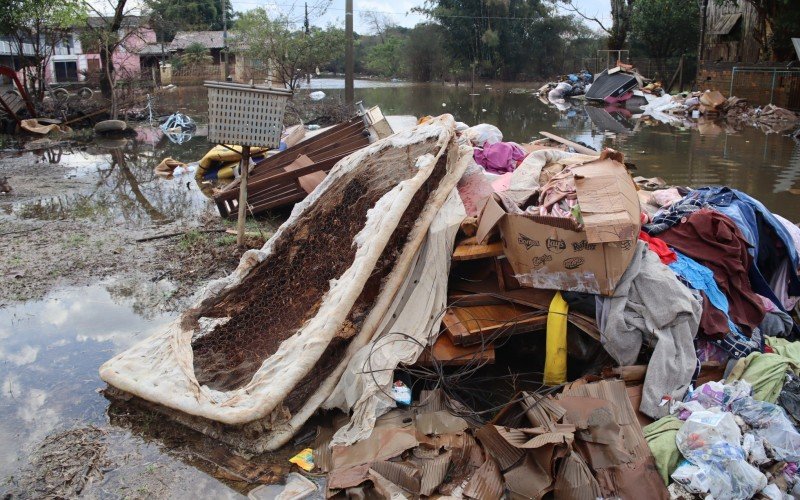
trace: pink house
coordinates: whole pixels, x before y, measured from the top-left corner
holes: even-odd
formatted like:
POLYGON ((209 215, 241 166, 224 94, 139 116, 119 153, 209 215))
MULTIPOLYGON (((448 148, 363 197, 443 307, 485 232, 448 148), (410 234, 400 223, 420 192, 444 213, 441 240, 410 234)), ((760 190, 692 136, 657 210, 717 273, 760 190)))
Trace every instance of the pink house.
MULTIPOLYGON (((126 16, 119 31, 119 37, 123 41, 113 54, 113 61, 118 79, 138 77, 142 70, 143 64, 142 59, 157 57, 162 52, 156 38, 156 33, 145 24, 145 19, 137 16, 126 16)), ((96 43, 93 48, 88 46, 84 49, 78 36, 74 34, 70 36, 58 45, 50 61, 46 75, 48 81, 56 83, 82 81, 86 79, 86 75, 99 72, 101 67, 99 49, 96 43)), ((88 23, 90 28, 102 29, 108 23, 107 19, 96 17, 90 17, 88 23)))

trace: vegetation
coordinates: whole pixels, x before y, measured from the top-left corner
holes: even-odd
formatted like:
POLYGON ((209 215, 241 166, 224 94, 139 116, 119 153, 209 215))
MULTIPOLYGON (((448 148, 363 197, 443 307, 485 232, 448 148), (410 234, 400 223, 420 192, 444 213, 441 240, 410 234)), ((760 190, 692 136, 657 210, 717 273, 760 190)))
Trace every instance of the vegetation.
POLYGON ((189 66, 201 65, 211 63, 213 59, 209 50, 201 43, 195 42, 188 45, 180 57, 182 64, 189 66))
POLYGON ((587 35, 588 31, 578 20, 571 16, 560 14, 552 3, 544 0, 524 0, 520 1, 496 0, 489 2, 475 2, 471 0, 429 0, 425 7, 418 10, 429 16, 443 27, 446 35, 444 42, 455 67, 469 68, 480 76, 492 78, 509 79, 529 78, 561 72, 565 47, 573 40, 587 35))
POLYGON ((3 0, 0 4, 0 34, 9 37, 12 41, 12 46, 23 63, 25 79, 30 92, 40 100, 44 98, 45 86, 45 71, 54 52, 56 45, 63 41, 71 32, 74 26, 81 24, 87 16, 85 5, 81 0, 61 0, 54 2, 47 0, 3 0), (31 52, 23 50, 24 44, 30 44, 31 52))
POLYGON ((662 78, 666 78, 666 60, 671 57, 695 53, 699 37, 699 29, 697 20, 700 13, 696 0, 637 0, 633 8, 631 17, 632 39, 632 46, 648 56, 656 60, 658 70, 662 78), (663 29, 668 25, 670 29, 663 29))
POLYGON ((225 2, 228 30, 234 26, 234 12, 230 0, 146 0, 145 4, 150 13, 150 24, 155 31, 160 42, 171 42, 177 31, 187 31, 222 30, 222 6, 225 2))
POLYGON ((295 28, 290 20, 284 16, 270 18, 266 9, 256 8, 240 15, 234 33, 236 37, 236 52, 252 62, 264 64, 270 68, 276 78, 291 89, 296 88, 299 82, 318 68, 344 55, 345 36, 342 29, 329 26, 325 29, 310 26, 307 30, 295 28))

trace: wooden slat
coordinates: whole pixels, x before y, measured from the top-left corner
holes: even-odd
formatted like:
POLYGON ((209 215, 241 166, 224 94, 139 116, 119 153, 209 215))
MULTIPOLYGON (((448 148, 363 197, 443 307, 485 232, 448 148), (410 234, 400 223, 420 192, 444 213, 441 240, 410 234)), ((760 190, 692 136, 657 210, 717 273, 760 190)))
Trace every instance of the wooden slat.
POLYGON ((451 339, 446 335, 440 335, 429 351, 424 351, 415 364, 425 366, 432 366, 435 361, 444 366, 461 366, 473 362, 480 362, 491 364, 495 363, 495 349, 493 345, 482 346, 480 345, 468 347, 454 345, 451 339))
POLYGON ((454 250, 452 257, 453 260, 460 261, 473 260, 485 258, 495 257, 503 255, 503 242, 494 242, 496 243, 482 244, 459 244, 454 250))
POLYGON ((494 335, 507 336, 541 330, 546 326, 547 313, 507 304, 499 305, 455 307, 448 308, 443 317, 442 322, 445 328, 445 332, 455 345, 462 346, 479 343, 494 335))

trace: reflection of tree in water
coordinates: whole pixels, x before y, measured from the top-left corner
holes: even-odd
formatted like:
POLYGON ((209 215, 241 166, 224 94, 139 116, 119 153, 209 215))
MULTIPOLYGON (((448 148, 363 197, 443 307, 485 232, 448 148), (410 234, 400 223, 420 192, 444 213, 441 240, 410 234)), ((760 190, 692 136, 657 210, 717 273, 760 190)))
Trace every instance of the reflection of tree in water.
POLYGON ((194 211, 199 211, 204 203, 204 198, 198 192, 193 179, 187 177, 186 180, 191 182, 188 187, 182 179, 172 180, 164 180, 155 175, 154 168, 161 160, 157 151, 147 151, 140 149, 138 143, 130 141, 125 148, 115 148, 110 151, 111 159, 109 169, 100 172, 101 178, 100 183, 113 194, 112 200, 114 213, 126 222, 144 226, 149 223, 162 223, 189 216, 194 211))
POLYGON ((177 286, 167 280, 153 281, 140 276, 117 279, 105 287, 114 302, 121 305, 130 305, 132 311, 139 316, 148 320, 152 319, 158 315, 181 307, 182 302, 174 297, 177 286))

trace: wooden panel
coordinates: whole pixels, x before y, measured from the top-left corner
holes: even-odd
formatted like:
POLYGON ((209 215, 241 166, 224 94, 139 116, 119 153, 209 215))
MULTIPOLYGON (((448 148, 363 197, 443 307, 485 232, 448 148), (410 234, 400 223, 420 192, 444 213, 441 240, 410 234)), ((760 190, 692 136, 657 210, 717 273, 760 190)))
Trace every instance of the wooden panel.
POLYGON ((495 257, 503 255, 503 242, 498 242, 486 244, 470 244, 470 242, 466 242, 458 245, 454 250, 452 257, 453 260, 460 261, 481 259, 482 258, 495 257))
POLYGON ((474 362, 480 362, 490 364, 495 363, 495 349, 493 345, 482 346, 480 345, 468 347, 466 346, 456 346, 448 335, 440 335, 436 341, 430 349, 423 352, 416 364, 427 366, 432 366, 435 361, 444 366, 460 366, 474 362))
POLYGON ((512 305, 505 304, 499 305, 455 307, 448 308, 443 317, 442 322, 445 328, 445 333, 455 345, 463 346, 480 343, 490 338, 501 337, 540 330, 546 327, 547 313, 512 305))

